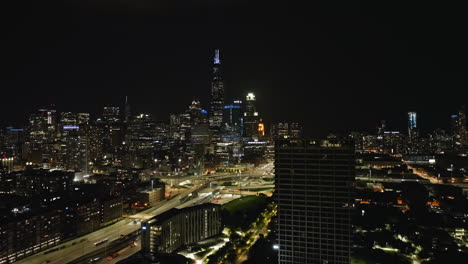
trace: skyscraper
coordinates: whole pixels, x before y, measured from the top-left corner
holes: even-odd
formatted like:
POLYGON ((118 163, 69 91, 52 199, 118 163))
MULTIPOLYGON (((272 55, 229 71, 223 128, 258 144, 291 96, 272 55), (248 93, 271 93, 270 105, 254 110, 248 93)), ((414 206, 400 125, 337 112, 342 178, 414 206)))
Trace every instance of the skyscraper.
POLYGON ((452 114, 451 119, 453 138, 453 144, 455 148, 459 148, 463 146, 468 144, 467 140, 466 119, 465 111, 464 107, 463 107, 459 110, 457 115, 453 115, 452 114))
POLYGON ((246 97, 246 101, 244 107, 244 131, 245 129, 244 136, 246 137, 253 138, 258 136, 258 125, 260 121, 260 119, 258 113, 256 110, 255 104, 256 98, 254 94, 252 93, 248 93, 246 97))
POLYGON ((210 128, 214 130, 218 130, 221 128, 223 120, 223 115, 225 100, 225 94, 224 85, 222 77, 220 57, 219 53, 219 49, 215 50, 213 69, 213 76, 211 86, 210 103, 209 122, 210 128))
POLYGON ((408 112, 408 134, 410 137, 413 133, 414 135, 415 130, 417 127, 417 113, 415 112, 408 112))
POLYGON ((127 122, 128 122, 131 116, 131 111, 130 104, 128 102, 128 96, 125 97, 124 114, 124 121, 127 122))
POLYGON ((351 232, 350 207, 352 202, 351 187, 355 175, 354 142, 350 140, 329 139, 325 140, 295 139, 281 139, 276 141, 275 154, 275 195, 278 206, 278 222, 279 264, 285 264, 334 263, 332 264, 350 263, 351 232))

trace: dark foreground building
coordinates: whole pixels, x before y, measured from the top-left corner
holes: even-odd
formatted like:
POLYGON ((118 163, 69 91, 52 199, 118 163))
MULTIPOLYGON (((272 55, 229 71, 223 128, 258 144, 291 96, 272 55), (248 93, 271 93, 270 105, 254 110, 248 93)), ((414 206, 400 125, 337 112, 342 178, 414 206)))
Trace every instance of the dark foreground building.
POLYGON ((350 263, 350 249, 351 229, 350 216, 351 194, 351 186, 355 176, 354 142, 346 140, 317 140, 303 139, 293 140, 276 140, 275 169, 276 200, 278 205, 278 222, 279 264, 322 264, 327 263, 332 264, 350 263))
POLYGON ((142 252, 146 254, 172 253, 179 248, 183 246, 192 244, 220 234, 222 230, 220 211, 220 205, 214 204, 202 204, 200 205, 179 209, 174 208, 143 223, 142 224, 142 252))

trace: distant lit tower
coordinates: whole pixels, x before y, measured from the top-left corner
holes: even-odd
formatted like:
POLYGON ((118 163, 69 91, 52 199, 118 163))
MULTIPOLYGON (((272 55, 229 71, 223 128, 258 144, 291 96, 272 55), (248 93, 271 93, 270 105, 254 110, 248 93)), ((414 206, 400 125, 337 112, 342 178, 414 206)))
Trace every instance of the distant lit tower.
POLYGON ((202 123, 203 121, 202 109, 200 101, 196 100, 193 100, 187 111, 190 115, 191 123, 193 125, 197 125, 202 123))
POLYGON ((221 128, 223 120, 223 115, 225 100, 225 94, 224 85, 222 77, 220 57, 219 53, 219 49, 215 50, 213 69, 213 76, 211 86, 210 103, 209 122, 210 128, 214 130, 218 130, 221 128))
POLYGON ((128 96, 125 96, 125 100, 124 113, 124 121, 127 122, 128 122, 131 116, 131 111, 130 104, 128 102, 128 96))
POLYGON ((417 113, 415 112, 408 112, 408 135, 410 140, 414 139, 414 138, 417 134, 417 113))
POLYGON ((458 148, 464 145, 468 144, 467 140, 467 136, 466 121, 465 107, 463 107, 459 110, 457 115, 452 115, 451 118, 452 129, 454 145, 455 148, 458 148))
POLYGON ((257 111, 256 110, 255 104, 256 98, 254 94, 252 93, 248 93, 246 97, 246 99, 244 107, 244 136, 247 137, 253 138, 258 137, 259 134, 258 129, 258 124, 260 123, 260 119, 257 111))

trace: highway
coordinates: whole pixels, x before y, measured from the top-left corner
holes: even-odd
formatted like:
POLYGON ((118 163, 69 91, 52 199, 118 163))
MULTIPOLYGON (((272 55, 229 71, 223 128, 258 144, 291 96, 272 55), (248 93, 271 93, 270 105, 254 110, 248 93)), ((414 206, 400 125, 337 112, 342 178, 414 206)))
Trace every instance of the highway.
MULTIPOLYGON (((58 246, 59 248, 65 245, 65 248, 45 255, 41 252, 18 261, 14 263, 23 264, 41 264, 45 263, 54 264, 60 264, 67 263, 82 256, 90 253, 100 248, 106 248, 108 243, 105 243, 99 246, 95 246, 94 243, 107 239, 111 241, 118 239, 121 234, 127 234, 135 231, 140 228, 140 222, 134 223, 134 219, 124 219, 112 225, 78 238, 72 240, 58 246)), ((140 214, 146 214, 157 215, 180 205, 179 199, 175 198, 162 202, 158 207, 149 209, 139 213, 140 214)), ((190 193, 202 187, 203 186, 198 185, 187 190, 179 195, 181 197, 190 193)))
MULTIPOLYGON (((139 220, 143 218, 148 218, 152 216, 158 215, 173 208, 179 208, 191 205, 203 197, 194 199, 181 205, 179 198, 187 195, 195 191, 205 188, 209 183, 227 178, 239 176, 235 174, 224 174, 222 175, 217 175, 203 176, 204 181, 184 191, 174 198, 162 202, 157 206, 138 213, 107 227, 101 229, 94 232, 59 245, 53 248, 60 248, 64 246, 66 247, 59 250, 48 254, 44 254, 47 250, 36 254, 15 262, 19 264, 41 264, 45 263, 54 264, 61 264, 68 263, 92 252, 102 248, 107 249, 109 242, 119 239, 122 233, 125 235, 134 232, 139 229, 141 225, 139 220), (106 239, 110 241, 97 246, 93 244, 106 239)), ((266 174, 259 174, 258 169, 244 175, 242 176, 258 177, 266 174)), ((136 251, 135 247, 129 251, 136 251)), ((140 248, 139 242, 137 248, 140 248)))

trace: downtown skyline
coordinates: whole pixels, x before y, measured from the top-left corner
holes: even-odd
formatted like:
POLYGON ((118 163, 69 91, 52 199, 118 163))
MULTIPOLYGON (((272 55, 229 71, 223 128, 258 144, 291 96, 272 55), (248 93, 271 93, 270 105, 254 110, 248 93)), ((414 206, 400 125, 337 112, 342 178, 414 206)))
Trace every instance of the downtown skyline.
POLYGON ((249 5, 241 1, 235 4, 223 3, 202 5, 195 11, 174 3, 157 7, 145 1, 136 1, 146 8, 106 3, 97 4, 75 3, 70 4, 41 3, 30 11, 21 9, 13 4, 11 13, 16 15, 17 27, 8 29, 4 62, 8 67, 0 79, 6 100, 0 105, 0 119, 3 125, 20 125, 29 113, 52 102, 62 111, 79 111, 97 113, 106 105, 119 105, 127 94, 135 111, 151 113, 161 120, 184 107, 194 98, 199 98, 204 108, 208 108, 211 74, 212 53, 215 48, 221 48, 227 101, 238 99, 249 92, 256 93, 258 100, 258 107, 267 122, 295 119, 303 122, 306 133, 315 136, 323 136, 333 131, 375 129, 382 120, 387 120, 389 127, 403 130, 406 125, 406 112, 418 111, 421 129, 448 128, 450 115, 466 104, 466 97, 463 62, 466 55, 462 48, 465 42, 455 34, 461 27, 457 17, 444 13, 449 7, 409 5, 403 10, 378 4, 371 6, 363 3, 349 4, 337 7, 324 4, 300 12, 300 7, 257 4, 249 5), (441 12, 442 21, 430 21, 427 14, 441 12), (411 13, 419 8, 421 12, 411 13))

